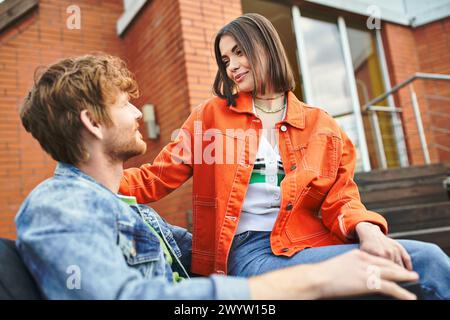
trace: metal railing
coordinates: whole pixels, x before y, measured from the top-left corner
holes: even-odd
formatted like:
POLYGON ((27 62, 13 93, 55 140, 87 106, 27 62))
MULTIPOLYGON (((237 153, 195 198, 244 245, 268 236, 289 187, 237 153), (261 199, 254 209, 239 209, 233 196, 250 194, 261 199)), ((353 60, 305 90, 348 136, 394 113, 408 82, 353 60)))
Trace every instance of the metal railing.
MULTIPOLYGON (((377 157, 381 168, 387 169, 387 163, 381 131, 378 119, 377 112, 402 113, 404 108, 393 106, 379 106, 378 104, 408 85, 411 105, 413 112, 415 122, 417 129, 421 148, 424 158, 425 164, 430 164, 431 160, 424 127, 418 98, 413 86, 413 82, 420 79, 429 80, 450 81, 450 75, 426 73, 416 73, 411 77, 397 85, 388 91, 368 102, 362 108, 362 112, 368 114, 371 123, 375 141, 377 157)), ((427 116, 442 117, 446 118, 450 123, 450 109, 449 112, 427 111, 427 116)), ((446 128, 432 127, 431 130, 437 132, 449 135, 450 140, 450 131, 446 128)), ((450 148, 446 146, 435 143, 434 147, 450 153, 450 148)), ((433 96, 429 94, 428 99, 443 99, 450 102, 450 97, 433 96)))

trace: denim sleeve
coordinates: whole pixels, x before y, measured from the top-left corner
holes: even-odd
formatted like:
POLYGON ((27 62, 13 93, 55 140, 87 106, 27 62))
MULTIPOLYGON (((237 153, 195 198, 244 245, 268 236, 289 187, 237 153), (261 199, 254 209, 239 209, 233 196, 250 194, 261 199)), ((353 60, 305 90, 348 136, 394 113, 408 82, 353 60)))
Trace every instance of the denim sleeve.
POLYGON ((50 299, 249 299, 248 280, 230 277, 226 279, 215 277, 190 279, 177 284, 168 283, 163 277, 144 279, 140 272, 128 266, 117 243, 116 219, 114 213, 117 208, 108 201, 94 198, 88 189, 86 194, 72 193, 57 197, 58 193, 35 194, 34 199, 23 206, 16 220, 18 236, 17 246, 21 255, 45 296, 50 299))

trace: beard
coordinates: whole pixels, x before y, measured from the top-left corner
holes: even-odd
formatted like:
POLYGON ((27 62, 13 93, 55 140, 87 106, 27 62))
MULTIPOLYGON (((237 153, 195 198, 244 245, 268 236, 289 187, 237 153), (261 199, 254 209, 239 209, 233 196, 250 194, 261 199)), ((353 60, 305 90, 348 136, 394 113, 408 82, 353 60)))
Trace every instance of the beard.
POLYGON ((129 159, 136 156, 141 155, 145 153, 147 147, 145 142, 134 134, 130 137, 129 135, 125 137, 119 133, 110 138, 105 145, 105 152, 108 156, 112 162, 120 161, 124 162, 129 159))

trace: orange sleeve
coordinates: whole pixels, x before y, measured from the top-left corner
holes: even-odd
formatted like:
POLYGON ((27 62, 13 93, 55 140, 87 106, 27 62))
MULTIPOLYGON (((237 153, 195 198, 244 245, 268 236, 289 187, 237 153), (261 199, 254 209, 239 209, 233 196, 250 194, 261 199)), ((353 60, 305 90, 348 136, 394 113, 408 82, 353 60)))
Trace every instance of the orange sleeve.
POLYGON ((387 234, 388 230, 387 221, 379 214, 375 212, 367 210, 361 201, 357 185, 353 180, 356 160, 356 154, 354 145, 345 133, 340 129, 342 139, 341 144, 341 158, 335 182, 329 191, 322 205, 322 216, 324 224, 338 237, 342 240, 347 242, 356 240, 355 233, 356 225, 360 222, 369 222, 379 226, 383 233, 387 234))
POLYGON ((120 184, 119 193, 136 197, 138 203, 149 203, 160 199, 179 187, 192 176, 193 168, 193 143, 194 121, 198 116, 198 108, 193 111, 180 130, 173 141, 164 147, 156 157, 152 164, 148 163, 144 164, 138 168, 130 168, 125 170, 120 184))

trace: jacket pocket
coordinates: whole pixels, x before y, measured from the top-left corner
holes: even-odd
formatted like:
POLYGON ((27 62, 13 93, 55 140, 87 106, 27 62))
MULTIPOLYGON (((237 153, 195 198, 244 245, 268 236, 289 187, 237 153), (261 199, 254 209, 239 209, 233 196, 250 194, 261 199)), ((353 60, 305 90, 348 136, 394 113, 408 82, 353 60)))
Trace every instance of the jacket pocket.
POLYGON ((297 204, 301 207, 311 212, 315 215, 318 216, 323 202, 326 198, 327 194, 321 192, 312 187, 308 187, 303 198, 298 200, 301 201, 297 204))
POLYGON ((208 197, 195 195, 193 202, 193 230, 192 251, 199 254, 211 256, 214 255, 216 228, 216 217, 215 213, 217 206, 217 198, 213 197, 208 197))
POLYGON ((307 240, 313 240, 330 232, 323 224, 320 215, 320 209, 326 195, 316 190, 311 187, 307 187, 304 192, 300 195, 295 204, 292 212, 287 221, 286 228, 286 234, 290 241, 294 243, 299 242, 303 242, 307 240))
POLYGON ((336 177, 339 161, 338 151, 341 140, 336 136, 324 133, 320 133, 313 136, 305 145, 301 145, 294 147, 300 159, 301 164, 305 170, 314 172, 317 176, 321 177, 332 178, 336 177))
POLYGON ((235 164, 237 163, 245 145, 245 136, 238 133, 228 132, 223 132, 218 129, 213 130, 211 129, 205 132, 201 138, 202 144, 202 163, 211 165, 212 164, 235 164))
POLYGON ((158 237, 152 233, 148 226, 142 223, 134 225, 124 222, 118 221, 118 244, 121 249, 126 260, 129 265, 134 266, 150 262, 156 261, 160 258, 161 250, 161 245, 158 237))

